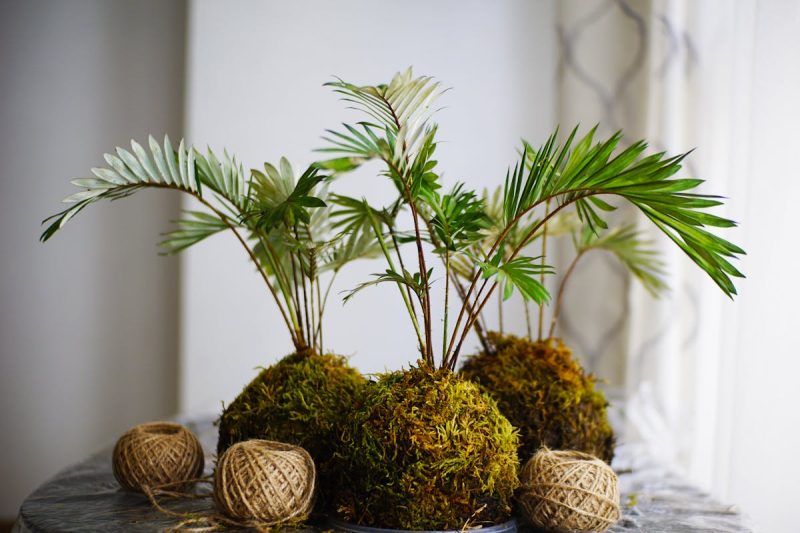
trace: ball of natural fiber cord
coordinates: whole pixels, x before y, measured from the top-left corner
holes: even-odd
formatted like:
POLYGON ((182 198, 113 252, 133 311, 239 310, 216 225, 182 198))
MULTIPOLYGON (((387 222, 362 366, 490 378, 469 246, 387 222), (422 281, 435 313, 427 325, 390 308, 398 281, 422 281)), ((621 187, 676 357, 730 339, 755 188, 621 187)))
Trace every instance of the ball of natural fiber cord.
POLYGON ((559 531, 604 532, 620 519, 619 489, 616 475, 608 465, 597 457, 577 451, 552 451, 543 447, 526 463, 520 474, 520 487, 517 498, 522 515, 534 525, 545 529, 559 531))
POLYGON ((298 446, 266 440, 249 440, 234 444, 219 457, 214 476, 214 499, 219 511, 230 518, 267 525, 289 522, 300 522, 306 519, 313 508, 316 479, 316 470, 313 460, 306 450, 298 446))
POLYGON ((160 421, 137 425, 126 432, 120 437, 115 446, 112 459, 114 476, 122 487, 128 490, 143 492, 143 487, 180 486, 180 482, 195 479, 202 475, 204 464, 204 452, 198 439, 189 429, 177 423, 160 421))

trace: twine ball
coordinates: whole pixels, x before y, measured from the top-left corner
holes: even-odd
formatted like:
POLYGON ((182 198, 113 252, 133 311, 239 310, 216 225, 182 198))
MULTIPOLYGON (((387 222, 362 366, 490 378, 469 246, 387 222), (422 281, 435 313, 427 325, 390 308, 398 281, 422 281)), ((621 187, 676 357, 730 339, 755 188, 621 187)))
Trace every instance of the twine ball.
POLYGON ((520 488, 518 500, 523 516, 535 525, 547 529, 561 531, 591 531, 604 532, 620 519, 619 493, 616 474, 605 462, 591 455, 575 451, 552 451, 543 447, 529 460, 520 473, 520 488))
POLYGON ((116 443, 113 453, 113 474, 122 487, 128 490, 143 492, 143 487, 155 487, 198 478, 202 475, 204 464, 204 454, 200 442, 192 432, 182 425, 171 422, 152 422, 135 426, 123 434, 116 443))
POLYGON ((286 522, 298 522, 307 519, 313 507, 316 478, 315 465, 309 453, 301 447, 267 440, 249 440, 234 444, 219 458, 214 477, 214 499, 219 511, 230 518, 270 525, 286 522))

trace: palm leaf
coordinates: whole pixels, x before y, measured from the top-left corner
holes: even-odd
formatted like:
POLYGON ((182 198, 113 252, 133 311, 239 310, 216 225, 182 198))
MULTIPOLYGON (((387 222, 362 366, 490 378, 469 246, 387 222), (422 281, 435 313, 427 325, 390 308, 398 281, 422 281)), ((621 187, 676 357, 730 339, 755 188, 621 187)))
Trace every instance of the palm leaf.
POLYGON ((660 259, 657 251, 651 247, 652 243, 644 239, 631 223, 598 234, 594 232, 587 226, 574 239, 576 251, 580 254, 593 250, 604 250, 614 255, 642 284, 649 293, 655 297, 659 296, 668 288, 663 278, 664 272, 664 264, 660 259))
POLYGON ((230 228, 227 224, 216 216, 205 212, 197 211, 186 211, 187 217, 173 222, 179 227, 171 232, 164 233, 165 240, 158 244, 166 249, 165 254, 175 254, 219 232, 230 228))
POLYGON ((506 262, 501 260, 501 254, 497 254, 490 262, 475 261, 483 274, 484 279, 495 277, 497 282, 503 286, 503 300, 509 299, 516 288, 525 300, 533 300, 540 305, 549 302, 550 296, 546 288, 537 278, 544 274, 553 274, 553 268, 547 265, 541 265, 541 257, 518 257, 506 262))
POLYGON ((731 227, 736 223, 701 210, 721 204, 720 197, 690 192, 701 184, 701 180, 673 178, 687 154, 668 157, 663 153, 642 156, 648 145, 642 140, 618 151, 621 136, 618 132, 605 141, 594 142, 594 129, 575 143, 577 127, 560 147, 556 142, 557 131, 532 155, 527 143, 520 162, 507 175, 504 188, 504 214, 506 225, 511 226, 537 206, 552 200, 558 210, 574 203, 582 222, 595 232, 607 225, 599 212, 614 208, 597 197, 603 195, 619 196, 633 204, 706 272, 728 296, 737 294, 731 277, 744 277, 728 260, 746 253, 741 248, 709 232, 706 227, 731 227))
MULTIPOLYGON (((417 158, 419 152, 431 151, 436 128, 429 122, 435 109, 431 106, 443 92, 439 83, 428 77, 414 77, 411 67, 404 72, 396 74, 388 85, 358 86, 339 79, 327 84, 354 108, 364 112, 370 120, 357 123, 357 127, 345 124, 343 132, 328 130, 326 140, 331 146, 320 151, 338 153, 340 157, 320 163, 324 167, 341 171, 354 169, 363 162, 376 157, 386 160, 402 173, 406 173, 409 167, 417 158)), ((430 154, 426 154, 426 162, 430 154)))
POLYGON ((233 211, 246 205, 241 166, 226 153, 221 163, 209 148, 207 158, 181 141, 176 151, 166 135, 162 146, 150 135, 149 140, 149 152, 135 141, 131 141, 131 151, 118 147, 115 154, 104 154, 108 167, 92 169, 93 177, 74 179, 71 184, 84 189, 65 198, 63 202, 73 205, 44 220, 43 223, 51 222, 41 236, 41 241, 47 241, 72 218, 86 207, 101 200, 113 200, 126 197, 143 188, 163 188, 181 191, 204 199, 204 187, 216 193, 228 209, 233 211))

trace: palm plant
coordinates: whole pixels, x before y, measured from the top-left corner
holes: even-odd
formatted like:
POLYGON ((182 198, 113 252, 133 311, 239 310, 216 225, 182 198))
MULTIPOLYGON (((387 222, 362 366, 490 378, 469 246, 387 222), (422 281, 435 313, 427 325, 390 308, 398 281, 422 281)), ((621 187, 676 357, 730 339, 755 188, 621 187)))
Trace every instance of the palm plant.
POLYGON ((544 262, 546 249, 538 256, 524 254, 526 247, 540 235, 545 248, 548 224, 570 208, 588 229, 581 241, 586 249, 602 247, 615 249, 653 289, 658 286, 649 254, 640 250, 637 236, 629 228, 603 237, 598 233, 608 227, 601 213, 616 209, 604 197, 617 197, 635 206, 694 261, 729 297, 737 294, 732 279, 743 275, 729 262, 745 251, 709 231, 708 227, 730 228, 736 223, 705 211, 722 203, 719 197, 693 192, 702 180, 674 178, 687 154, 668 156, 664 153, 645 155, 647 145, 643 140, 620 149, 621 133, 596 142, 594 128, 580 138, 576 127, 560 145, 557 131, 536 151, 526 142, 516 165, 507 172, 493 227, 484 202, 460 184, 444 194, 434 157, 437 127, 431 120, 436 98, 443 92, 439 83, 428 77, 415 78, 410 70, 395 76, 388 85, 358 86, 339 80, 328 84, 367 118, 355 124, 345 124, 342 131, 328 131, 329 146, 322 150, 339 156, 319 165, 340 171, 353 170, 368 160, 379 159, 386 165, 381 174, 391 180, 399 195, 389 207, 376 208, 364 200, 338 197, 333 200, 340 208, 332 213, 346 234, 371 227, 387 262, 387 271, 355 289, 390 281, 398 286, 417 338, 422 360, 432 367, 455 369, 464 341, 499 286, 505 299, 517 290, 524 298, 542 306, 551 300, 542 278, 554 270, 544 262), (433 273, 429 253, 441 258, 444 269, 443 347, 437 362, 432 344, 431 281, 433 273), (413 242, 417 253, 416 271, 409 271, 402 262, 397 241, 413 242), (462 299, 452 328, 449 313, 449 295, 452 285, 462 299), (397 213, 406 207, 410 213, 413 228, 405 233, 397 229, 397 213), (460 280, 458 265, 472 265, 460 280))
POLYGON ((187 210, 183 219, 175 221, 177 229, 166 233, 161 245, 169 255, 177 253, 219 232, 230 230, 249 256, 275 303, 297 349, 311 348, 322 352, 322 320, 330 286, 338 271, 349 262, 376 253, 370 243, 355 233, 346 237, 333 234, 329 209, 325 202, 328 177, 312 164, 297 179, 287 159, 282 158, 278 167, 265 162, 263 171, 253 169, 248 180, 241 164, 226 151, 220 161, 210 148, 205 155, 181 141, 176 151, 167 136, 162 145, 150 136, 149 152, 134 140, 131 144, 132 151, 117 147, 116 154, 105 154, 108 167, 92 169, 93 177, 75 179, 71 182, 82 189, 63 200, 71 206, 45 220, 50 223, 41 236, 41 241, 47 241, 71 219, 86 207, 99 201, 123 198, 145 188, 176 190, 193 196, 206 211, 187 210), (323 275, 327 274, 327 289, 321 289, 323 275))
POLYGON ((182 192, 196 199, 205 210, 190 210, 176 223, 177 228, 165 234, 162 244, 168 254, 177 253, 219 232, 230 231, 246 252, 273 299, 295 347, 295 351, 261 372, 221 414, 218 452, 236 442, 256 437, 287 441, 307 447, 320 466, 322 474, 336 442, 335 431, 343 411, 352 404, 365 380, 343 357, 323 353, 323 317, 331 285, 338 272, 350 261, 376 253, 371 239, 365 239, 357 232, 343 236, 332 227, 331 208, 326 205, 328 176, 312 164, 297 179, 288 161, 282 158, 277 166, 265 163, 263 170, 252 170, 247 179, 242 165, 225 151, 221 160, 209 149, 205 155, 181 142, 176 150, 167 137, 161 145, 150 136, 149 151, 133 140, 131 151, 118 147, 115 154, 105 154, 108 167, 92 169, 93 177, 76 179, 71 182, 82 189, 64 200, 71 205, 51 218, 40 240, 47 241, 81 210, 97 201, 121 199, 148 187, 182 192))

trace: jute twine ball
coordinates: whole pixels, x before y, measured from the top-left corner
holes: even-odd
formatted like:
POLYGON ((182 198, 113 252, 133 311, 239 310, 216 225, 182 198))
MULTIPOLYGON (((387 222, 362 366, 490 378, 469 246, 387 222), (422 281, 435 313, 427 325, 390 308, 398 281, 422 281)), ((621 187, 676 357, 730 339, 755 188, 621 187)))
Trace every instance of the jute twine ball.
POLYGON ((214 478, 214 499, 220 512, 233 519, 255 522, 264 525, 272 525, 285 522, 299 522, 306 519, 313 508, 316 479, 315 465, 309 453, 301 447, 267 440, 248 440, 231 445, 218 460, 214 478))
POLYGON ((134 491, 143 492, 143 487, 156 487, 198 478, 202 475, 204 463, 204 454, 200 443, 195 435, 184 426, 171 422, 152 422, 135 426, 122 435, 116 444, 113 453, 113 471, 117 480, 123 488, 134 491))
POLYGON ((520 473, 520 489, 518 499, 522 513, 531 523, 542 528, 560 531, 591 531, 604 532, 620 519, 619 493, 616 474, 605 462, 591 455, 575 451, 552 451, 543 447, 529 460, 520 473))

